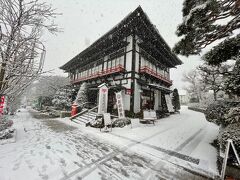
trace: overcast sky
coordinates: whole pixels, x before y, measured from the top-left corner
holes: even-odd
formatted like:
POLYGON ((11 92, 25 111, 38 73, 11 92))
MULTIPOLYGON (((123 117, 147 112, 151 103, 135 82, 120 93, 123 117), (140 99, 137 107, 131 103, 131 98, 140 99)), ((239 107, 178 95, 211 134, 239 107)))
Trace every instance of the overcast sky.
MULTIPOLYGON (((126 16, 140 5, 148 16, 153 24, 155 24, 160 33, 167 43, 172 48, 179 39, 175 34, 177 25, 181 23, 182 19, 182 12, 181 14, 183 0, 47 0, 47 3, 51 3, 53 7, 57 9, 62 15, 56 18, 56 22, 63 31, 57 35, 45 35, 44 38, 47 50, 46 60, 44 69, 47 70, 54 69, 54 74, 64 75, 63 71, 58 68, 64 64, 91 44, 118 23, 126 16)), ((180 56, 178 57, 183 61, 183 65, 177 67, 177 69, 171 69, 171 78, 174 82, 174 86, 180 89, 184 88, 184 83, 181 81, 183 73, 195 68, 200 62, 200 56, 192 56, 188 58, 180 56)))

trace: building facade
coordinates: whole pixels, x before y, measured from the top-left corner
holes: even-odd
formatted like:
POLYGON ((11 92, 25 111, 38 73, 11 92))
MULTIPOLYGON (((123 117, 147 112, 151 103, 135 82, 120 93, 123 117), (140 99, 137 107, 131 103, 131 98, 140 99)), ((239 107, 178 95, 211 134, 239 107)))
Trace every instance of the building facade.
POLYGON ((87 48, 61 67, 64 71, 68 73, 72 83, 75 87, 79 87, 83 82, 87 82, 89 87, 89 101, 95 102, 97 101, 98 85, 106 83, 110 86, 108 105, 109 103, 109 110, 115 108, 115 93, 119 88, 119 86, 123 93, 124 109, 137 113, 144 109, 148 109, 161 110, 164 99, 164 95, 170 93, 170 87, 173 83, 170 79, 170 69, 182 63, 172 52, 155 27, 144 12, 140 6, 118 24, 87 48))

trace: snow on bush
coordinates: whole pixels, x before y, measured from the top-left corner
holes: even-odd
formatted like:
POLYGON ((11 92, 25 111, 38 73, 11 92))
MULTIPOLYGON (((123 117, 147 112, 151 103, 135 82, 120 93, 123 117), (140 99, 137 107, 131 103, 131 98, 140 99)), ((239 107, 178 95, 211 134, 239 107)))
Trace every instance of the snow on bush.
POLYGON ((3 139, 8 139, 14 136, 13 135, 12 133, 15 131, 12 129, 6 129, 2 131, 0 131, 0 140, 3 139))
POLYGON ((240 123, 234 123, 229 125, 225 128, 221 130, 218 136, 218 141, 223 152, 224 152, 227 144, 227 140, 230 139, 232 139, 234 144, 236 148, 238 153, 240 152, 240 123))
POLYGON ((8 120, 5 118, 1 119, 0 120, 0 131, 2 131, 12 126, 13 122, 12 120, 8 120))
POLYGON ((208 106, 205 112, 205 116, 208 121, 211 122, 212 122, 218 125, 222 125, 223 127, 227 126, 230 122, 232 120, 227 119, 228 116, 227 116, 231 108, 235 107, 240 106, 240 102, 234 102, 220 101, 216 101, 208 106))
POLYGON ((95 121, 91 122, 88 124, 86 124, 86 126, 90 125, 91 127, 98 128, 103 128, 104 127, 103 122, 102 116, 101 118, 97 118, 95 121))
POLYGON ((115 119, 112 124, 113 127, 121 127, 121 128, 127 125, 131 124, 131 123, 130 119, 126 118, 127 119, 115 119))
POLYGON ((66 87, 62 88, 61 88, 58 90, 57 91, 53 98, 52 102, 54 106, 58 109, 63 110, 69 110, 71 106, 72 102, 71 98, 72 94, 72 90, 70 88, 66 87))
POLYGON ((238 107, 234 107, 229 110, 228 114, 225 115, 225 122, 228 124, 240 123, 240 106, 238 107))
MULTIPOLYGON (((131 124, 131 123, 130 119, 126 118, 127 119, 117 119, 117 118, 112 121, 112 125, 113 129, 115 127, 119 127, 121 128, 127 125, 131 124)), ((94 121, 88 124, 87 123, 87 127, 89 124, 91 127, 98 128, 103 128, 104 126, 103 122, 103 118, 101 117, 102 118, 98 118, 94 121)))
MULTIPOLYGON (((220 132, 218 136, 218 142, 222 151, 224 152, 226 147, 227 141, 228 139, 232 139, 235 146, 238 152, 240 152, 240 102, 233 102, 219 101, 221 102, 216 102, 210 105, 207 109, 205 113, 206 119, 209 121, 221 126, 221 128, 220 132)), ((230 151, 230 156, 234 156, 233 155, 230 151)))
POLYGON ((0 140, 3 139, 7 139, 12 137, 12 134, 13 130, 9 128, 13 125, 13 121, 11 120, 7 120, 6 118, 2 118, 1 120, 0 118, 0 140))
POLYGON ((75 103, 82 108, 83 108, 83 105, 88 101, 87 94, 88 89, 87 88, 87 83, 85 82, 81 85, 76 98, 75 103))

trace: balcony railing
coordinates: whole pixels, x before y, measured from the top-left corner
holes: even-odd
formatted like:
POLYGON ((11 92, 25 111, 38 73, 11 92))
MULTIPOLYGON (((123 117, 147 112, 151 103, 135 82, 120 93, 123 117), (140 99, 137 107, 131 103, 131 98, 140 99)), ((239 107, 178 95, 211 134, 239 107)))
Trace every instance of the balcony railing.
POLYGON ((121 72, 125 71, 124 67, 120 64, 116 66, 115 67, 109 68, 105 70, 96 72, 87 76, 78 78, 79 79, 71 80, 71 83, 75 83, 87 80, 96 78, 104 76, 115 73, 120 72, 121 72))
POLYGON ((146 66, 144 66, 140 68, 140 73, 146 73, 152 76, 161 80, 170 84, 171 86, 172 84, 172 80, 170 80, 162 75, 163 74, 158 73, 152 69, 146 66))

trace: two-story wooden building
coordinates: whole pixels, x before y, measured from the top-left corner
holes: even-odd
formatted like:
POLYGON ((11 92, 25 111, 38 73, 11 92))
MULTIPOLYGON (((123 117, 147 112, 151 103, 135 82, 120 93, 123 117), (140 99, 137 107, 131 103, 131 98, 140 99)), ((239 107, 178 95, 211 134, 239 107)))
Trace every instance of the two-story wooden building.
MULTIPOLYGON (((124 109, 132 111, 136 113, 143 109, 149 108, 157 110, 161 110, 162 106, 162 102, 165 94, 169 94, 172 83, 170 79, 170 69, 182 63, 172 51, 159 33, 155 26, 151 22, 140 6, 126 17, 118 24, 87 48, 61 67, 64 70, 69 73, 71 83, 77 87, 83 82, 87 82, 90 89, 89 97, 90 101, 97 101, 97 86, 105 82, 110 86, 110 90, 117 86, 123 88, 123 92, 124 109)), ((115 97, 113 91, 109 91, 109 107, 114 109, 115 97)))

